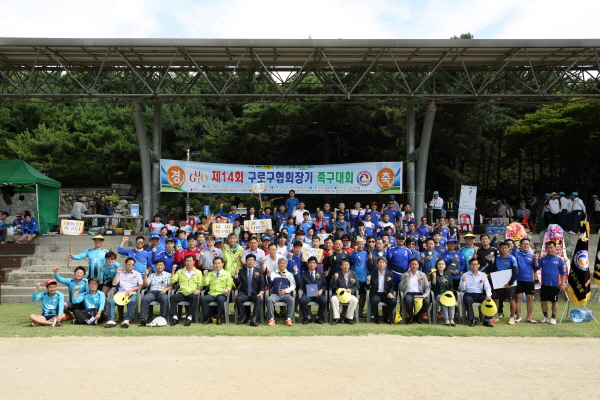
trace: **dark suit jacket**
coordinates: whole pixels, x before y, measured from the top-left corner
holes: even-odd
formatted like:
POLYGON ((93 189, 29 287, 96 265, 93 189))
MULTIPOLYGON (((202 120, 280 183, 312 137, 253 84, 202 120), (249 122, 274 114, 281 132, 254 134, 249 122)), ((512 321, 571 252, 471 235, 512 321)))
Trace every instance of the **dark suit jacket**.
POLYGON ((304 271, 296 283, 298 288, 299 287, 302 289, 303 293, 306 293, 306 284, 316 284, 318 289, 324 292, 328 289, 327 281, 323 273, 316 271, 315 270, 315 274, 320 276, 317 279, 316 275, 314 280, 311 276, 310 271, 304 271))
MULTIPOLYGON (((444 271, 444 275, 448 281, 447 288, 447 290, 453 291, 454 290, 453 281, 452 275, 448 269, 447 269, 445 270, 444 271)), ((432 280, 431 284, 430 282, 431 288, 435 296, 441 294, 441 290, 439 285, 437 283, 439 279, 439 274, 436 275, 438 275, 435 284, 432 280)))
MULTIPOLYGON (((251 286, 252 290, 252 294, 258 295, 265 286, 265 282, 263 273, 259 267, 253 267, 251 286)), ((236 286, 240 293, 247 294, 248 282, 248 269, 249 268, 245 267, 240 269, 237 278, 234 278, 234 282, 236 286)))
MULTIPOLYGON (((384 278, 385 278, 384 287, 384 292, 387 294, 394 294, 394 280, 393 273, 386 268, 384 278)), ((367 284, 367 289, 371 290, 375 293, 378 292, 379 284, 379 273, 378 269, 371 270, 371 280, 369 284, 367 284)))
POLYGON ((358 280, 357 274, 353 271, 349 271, 349 281, 347 286, 345 280, 343 273, 340 271, 338 274, 338 279, 335 279, 333 275, 330 283, 330 287, 332 291, 332 295, 335 295, 336 290, 339 288, 344 288, 351 289, 353 295, 357 295, 360 286, 358 280))

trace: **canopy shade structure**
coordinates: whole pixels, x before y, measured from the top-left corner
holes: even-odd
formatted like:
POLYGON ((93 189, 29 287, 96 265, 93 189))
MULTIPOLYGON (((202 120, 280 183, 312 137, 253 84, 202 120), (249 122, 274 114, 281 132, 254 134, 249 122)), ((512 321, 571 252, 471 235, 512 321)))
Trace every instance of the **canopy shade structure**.
POLYGON ((441 40, 343 39, 90 39, 0 38, 0 102, 39 101, 63 102, 98 100, 113 102, 145 102, 178 103, 194 101, 217 102, 277 102, 292 101, 361 102, 372 101, 426 103, 535 102, 541 103, 590 100, 600 96, 600 79, 599 39, 540 40, 504 40, 450 39, 441 40))
POLYGON ((24 161, 20 160, 0 160, 0 186, 4 186, 11 185, 15 188, 15 192, 37 192, 37 220, 41 234, 45 233, 52 229, 58 222, 58 215, 60 200, 60 190, 61 184, 43 174, 24 161))

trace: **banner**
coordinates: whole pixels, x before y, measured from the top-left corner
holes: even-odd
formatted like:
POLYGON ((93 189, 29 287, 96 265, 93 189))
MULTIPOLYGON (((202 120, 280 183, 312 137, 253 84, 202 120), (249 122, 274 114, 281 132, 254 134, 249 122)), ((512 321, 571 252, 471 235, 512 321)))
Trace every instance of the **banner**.
POLYGON ((67 235, 83 235, 84 229, 84 221, 73 220, 69 220, 63 219, 61 222, 60 230, 60 234, 67 235))
MULTIPOLYGON (((586 232, 579 239, 576 245, 571 262, 571 267, 568 273, 568 281, 567 292, 569 299, 573 302, 575 307, 585 307, 590 297, 590 275, 589 264, 588 241, 588 232, 586 232)), ((588 224, 588 221, 582 221, 581 224, 588 224)))
POLYGON ((382 162, 305 166, 238 165, 192 162, 161 159, 161 191, 166 192, 227 193, 251 193, 253 185, 265 183, 264 193, 286 193, 294 189, 298 194, 400 194, 402 190, 402 162, 382 162))
POLYGON ((323 259, 323 249, 315 248, 303 248, 302 253, 302 262, 307 262, 308 259, 313 256, 317 258, 317 263, 321 263, 323 259))
POLYGON ((233 225, 230 223, 215 223, 211 226, 213 226, 213 233, 216 238, 227 238, 229 234, 233 233, 233 225))
POLYGON ((475 213, 477 186, 468 186, 462 185, 461 188, 459 203, 458 218, 457 224, 462 232, 469 232, 473 233, 473 228, 475 221, 474 217, 475 213))
POLYGON ((254 233, 262 233, 266 232, 272 228, 272 219, 255 219, 253 220, 248 220, 244 221, 244 229, 249 232, 254 233))

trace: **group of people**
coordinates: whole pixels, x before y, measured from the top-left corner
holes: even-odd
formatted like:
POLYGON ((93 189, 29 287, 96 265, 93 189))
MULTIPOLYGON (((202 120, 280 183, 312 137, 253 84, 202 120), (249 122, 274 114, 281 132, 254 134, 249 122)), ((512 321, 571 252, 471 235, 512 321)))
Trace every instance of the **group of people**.
MULTIPOLYGON (((21 237, 13 240, 14 243, 25 242, 31 242, 35 237, 39 236, 39 228, 38 224, 29 211, 25 211, 23 215, 22 213, 17 213, 10 226, 14 228, 14 235, 21 236, 21 237)), ((0 211, 0 244, 6 244, 7 241, 6 236, 9 225, 7 221, 9 214, 7 211, 0 211)))
MULTIPOLYGON (((371 318, 377 323, 392 323, 397 300, 402 299, 406 316, 405 323, 420 323, 427 312, 439 312, 446 326, 454 326, 456 307, 441 304, 440 298, 450 292, 457 298, 461 293, 472 327, 475 323, 473 304, 492 297, 502 315, 504 300, 510 304, 509 325, 524 321, 536 323, 532 315, 535 272, 542 269, 542 322, 555 323, 557 293, 564 288, 564 263, 554 255, 551 241, 547 244, 545 257, 533 256, 527 238, 516 244, 507 239, 494 248, 495 239, 484 234, 480 236, 481 246, 475 246, 475 236, 470 233, 464 235, 465 246, 459 246, 460 234, 453 217, 439 219, 430 225, 424 216, 417 227, 408 204, 402 208, 392 197, 380 212, 375 202, 363 210, 357 202, 354 209, 347 210, 342 202, 333 211, 328 203, 312 217, 290 192, 290 210, 283 204, 279 209, 283 216, 272 215, 274 229, 264 232, 253 232, 244 243, 235 231, 225 239, 216 238, 200 221, 163 224, 156 220, 147 246, 143 236, 136 237, 134 249, 124 248, 129 239, 125 236, 117 252, 127 257, 124 270, 116 260, 116 254, 103 248, 103 237, 94 236, 94 247, 79 255, 67 254, 74 259, 88 258, 88 268, 78 267, 72 279, 63 279, 56 270, 55 279, 45 283, 48 288, 59 282, 68 286, 69 300, 54 308, 42 307, 46 321, 32 315, 32 323, 50 325, 74 313, 77 322, 97 324, 100 311, 105 311, 106 327, 115 327, 115 298, 129 300, 121 327, 128 327, 131 322, 140 290, 145 288, 141 303, 141 326, 148 323, 150 302, 159 302, 161 318, 171 317, 171 324, 190 326, 201 303, 204 324, 222 323, 228 302, 234 301, 240 322, 256 326, 260 308, 266 307, 268 326, 274 325, 277 314, 284 316, 286 325, 293 325, 293 312, 302 311, 302 324, 313 322, 308 304, 312 302, 318 306, 315 323, 324 323, 328 302, 333 324, 354 324, 356 313, 361 318, 371 318), (511 269, 511 279, 504 288, 492 288, 489 273, 511 269), (525 293, 528 313, 522 317, 520 298, 525 293), (436 298, 441 310, 428 310, 432 298, 436 298), (303 259, 304 249, 318 250, 310 257, 303 259), (117 295, 107 301, 106 294, 114 287, 117 295), (368 293, 372 314, 364 312, 368 293), (552 303, 552 315, 548 316, 547 300, 552 303), (379 316, 378 305, 385 304, 383 315, 379 316), (286 305, 278 314, 275 306, 286 305), (340 306, 347 308, 343 319, 340 306), (187 311, 181 316, 181 303, 187 311), (254 305, 254 311, 245 308, 254 305)), ((218 217, 240 222, 240 218, 233 207, 230 213, 219 212, 218 217)), ((33 298, 37 300, 57 297, 55 288, 33 298)), ((259 215, 246 215, 243 220, 270 215, 266 205, 259 215)), ((498 314, 482 322, 490 327, 500 319, 498 314)))

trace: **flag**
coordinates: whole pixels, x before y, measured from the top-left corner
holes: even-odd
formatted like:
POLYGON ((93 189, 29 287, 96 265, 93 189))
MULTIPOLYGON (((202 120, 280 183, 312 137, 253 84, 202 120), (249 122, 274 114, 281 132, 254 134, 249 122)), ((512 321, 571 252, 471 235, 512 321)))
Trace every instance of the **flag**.
POLYGON ((590 277, 589 260, 588 247, 589 225, 588 221, 581 221, 581 235, 576 245, 571 264, 570 270, 568 274, 568 279, 567 294, 575 306, 585 307, 590 297, 590 277))

